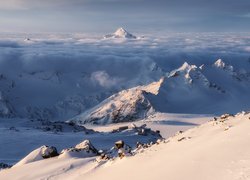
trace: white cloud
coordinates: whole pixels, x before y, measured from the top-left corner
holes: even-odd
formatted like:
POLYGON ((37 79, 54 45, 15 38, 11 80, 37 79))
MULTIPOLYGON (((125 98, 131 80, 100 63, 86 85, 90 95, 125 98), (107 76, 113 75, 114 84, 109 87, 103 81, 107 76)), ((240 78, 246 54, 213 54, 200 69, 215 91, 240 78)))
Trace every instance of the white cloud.
POLYGON ((26 72, 43 71, 55 71, 66 73, 76 73, 84 75, 84 82, 100 85, 99 89, 104 88, 114 88, 118 85, 118 88, 131 86, 145 82, 144 79, 155 80, 159 77, 150 71, 149 65, 155 62, 166 72, 178 67, 186 60, 194 64, 206 64, 219 58, 226 59, 236 63, 249 58, 249 35, 225 34, 212 33, 194 34, 179 34, 159 36, 156 38, 146 38, 134 41, 126 41, 105 40, 88 37, 85 35, 47 35, 41 34, 33 35, 21 34, 13 35, 0 34, 0 72, 6 74, 13 76, 18 75, 22 71, 26 72), (22 41, 27 37, 31 39, 30 43, 22 41))
POLYGON ((110 88, 114 86, 118 86, 118 84, 121 80, 120 78, 110 77, 110 76, 107 72, 103 71, 96 71, 91 74, 91 79, 92 81, 97 83, 101 86, 106 88, 110 88))

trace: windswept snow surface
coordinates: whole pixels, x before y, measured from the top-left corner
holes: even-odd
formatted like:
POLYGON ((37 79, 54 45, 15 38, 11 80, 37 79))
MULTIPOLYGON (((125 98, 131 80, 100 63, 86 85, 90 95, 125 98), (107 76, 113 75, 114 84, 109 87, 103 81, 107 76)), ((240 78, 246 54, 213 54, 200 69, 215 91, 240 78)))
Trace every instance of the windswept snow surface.
MULTIPOLYGON (((42 127, 53 127, 53 124, 49 126, 43 126, 38 122, 31 122, 27 120, 19 119, 7 119, 5 120, 1 119, 0 124, 0 142, 2 143, 0 157, 1 162, 13 165, 36 148, 43 146, 41 145, 55 146, 59 152, 63 149, 73 147, 77 144, 86 139, 90 140, 97 149, 108 149, 113 146, 114 142, 123 139, 129 146, 134 147, 138 141, 143 142, 150 142, 154 138, 149 136, 139 136, 135 133, 131 131, 116 133, 110 133, 115 129, 126 126, 130 126, 132 123, 121 123, 106 125, 87 125, 86 128, 98 131, 95 133, 89 133, 87 134, 82 130, 74 132, 73 128, 66 126, 63 130, 58 132, 53 129, 49 130, 42 127)), ((160 129, 162 137, 166 138, 181 130, 185 130, 194 127, 211 119, 211 117, 202 115, 169 114, 164 114, 158 113, 145 120, 140 120, 134 123, 135 125, 140 126, 144 124, 156 131, 160 129)))
POLYGON ((156 179, 169 179, 180 180, 187 179, 198 180, 202 179, 207 180, 213 179, 224 180, 237 180, 241 179, 246 180, 250 179, 250 150, 249 141, 250 135, 249 131, 250 125, 250 114, 244 112, 236 115, 235 117, 231 116, 210 121, 198 127, 189 130, 183 133, 179 133, 162 142, 158 145, 156 144, 147 149, 131 157, 126 157, 122 159, 117 158, 116 160, 97 162, 92 158, 68 158, 62 159, 58 158, 54 158, 38 161, 6 170, 0 171, 0 177, 4 179, 91 179, 89 180, 106 179, 114 180, 117 179, 143 179, 147 180, 156 179))
POLYGON ((203 179, 208 180, 212 179, 229 180, 241 179, 246 180, 250 178, 250 151, 249 140, 250 136, 249 132, 250 124, 250 114, 244 115, 244 113, 234 117, 230 117, 225 121, 221 122, 213 121, 207 123, 197 128, 189 130, 170 139, 164 144, 157 145, 134 157, 126 159, 122 162, 116 162, 110 166, 102 167, 97 170, 85 176, 84 175, 79 177, 85 177, 88 179, 97 179, 101 178, 110 179, 163 179, 173 179, 178 180, 187 179, 198 180, 203 179))

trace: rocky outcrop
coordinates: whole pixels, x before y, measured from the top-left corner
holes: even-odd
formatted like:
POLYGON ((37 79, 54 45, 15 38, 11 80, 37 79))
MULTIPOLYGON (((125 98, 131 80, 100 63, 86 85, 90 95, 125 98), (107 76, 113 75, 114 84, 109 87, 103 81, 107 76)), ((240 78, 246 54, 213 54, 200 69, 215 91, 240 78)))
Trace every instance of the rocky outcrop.
POLYGON ((89 140, 86 140, 76 145, 75 147, 69 148, 62 150, 61 154, 60 154, 59 158, 74 157, 82 158, 91 157, 99 155, 98 151, 92 144, 89 140))

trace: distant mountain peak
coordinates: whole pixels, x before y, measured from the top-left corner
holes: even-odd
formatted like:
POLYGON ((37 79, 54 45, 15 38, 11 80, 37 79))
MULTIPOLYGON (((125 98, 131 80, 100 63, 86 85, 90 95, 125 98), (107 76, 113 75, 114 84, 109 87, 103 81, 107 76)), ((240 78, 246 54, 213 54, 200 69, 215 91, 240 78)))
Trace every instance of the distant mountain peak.
POLYGON ((133 35, 123 28, 121 27, 119 28, 112 34, 105 35, 104 38, 125 38, 132 39, 136 39, 136 36, 133 35))
POLYGON ((218 59, 214 64, 215 67, 221 68, 225 68, 226 67, 226 63, 221 59, 218 59))
POLYGON ((117 29, 114 34, 118 36, 122 36, 128 34, 128 32, 123 28, 121 27, 117 29))
POLYGON ((184 80, 185 83, 189 84, 193 84, 194 81, 202 83, 203 85, 207 87, 209 86, 209 82, 208 80, 203 73, 202 73, 200 68, 199 68, 195 65, 190 65, 189 63, 185 62, 184 62, 182 66, 181 66, 177 69, 174 70, 169 73, 168 78, 173 78, 178 77, 182 80, 180 81, 184 80))
POLYGON ((182 66, 179 68, 177 69, 180 71, 189 71, 193 69, 196 69, 198 67, 195 65, 190 65, 189 63, 185 62, 184 62, 182 66))
POLYGON ((191 71, 195 71, 197 68, 197 66, 195 65, 190 65, 189 63, 185 62, 184 62, 182 66, 179 67, 179 68, 172 71, 170 73, 168 77, 175 77, 180 75, 181 74, 185 75, 186 79, 188 75, 189 78, 189 74, 191 71))
POLYGON ((229 74, 233 75, 234 76, 238 76, 235 74, 238 74, 234 71, 234 67, 232 65, 225 63, 222 59, 218 59, 213 65, 215 67, 226 71, 230 73, 229 74))

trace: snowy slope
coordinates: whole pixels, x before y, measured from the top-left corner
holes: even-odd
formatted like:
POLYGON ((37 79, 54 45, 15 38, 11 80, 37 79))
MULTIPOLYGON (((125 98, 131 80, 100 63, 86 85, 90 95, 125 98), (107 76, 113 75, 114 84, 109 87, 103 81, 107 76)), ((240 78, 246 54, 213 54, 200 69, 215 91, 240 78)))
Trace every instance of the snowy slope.
POLYGON ((139 127, 146 124, 148 128, 152 128, 153 131, 160 130, 163 137, 168 137, 176 132, 176 131, 183 130, 190 128, 207 121, 210 118, 206 116, 192 115, 159 114, 159 115, 150 118, 146 121, 142 120, 134 123, 134 125, 127 123, 111 124, 110 126, 96 125, 93 126, 89 124, 87 128, 70 123, 58 122, 53 122, 41 120, 40 121, 21 119, 0 119, 0 142, 5 145, 0 148, 0 163, 6 163, 12 165, 28 154, 33 150, 44 145, 55 146, 59 152, 63 149, 74 146, 83 140, 86 139, 90 140, 96 148, 106 150, 113 146, 114 142, 123 139, 129 146, 134 147, 138 141, 143 142, 150 142, 156 140, 157 136, 153 135, 143 136, 145 135, 139 135, 136 130, 130 128, 135 126, 139 127), (124 129, 119 130, 120 127, 129 127, 124 129))
POLYGON ((213 120, 202 125, 171 137, 158 145, 156 144, 148 148, 144 149, 134 156, 126 158, 107 161, 95 162, 93 158, 52 158, 35 162, 6 170, 0 171, 0 177, 4 179, 44 179, 48 178, 53 179, 112 179, 174 179, 179 180, 188 179, 197 180, 204 179, 237 180, 241 179, 246 180, 250 178, 250 153, 250 147, 248 142, 250 137, 249 131, 250 125, 250 114, 243 112, 233 116, 227 116, 213 120), (30 173, 31 169, 33 173, 30 173))
POLYGON ((86 123, 102 124, 106 124, 124 122, 133 121, 145 118, 154 113, 154 109, 146 97, 148 93, 156 95, 164 79, 162 77, 158 82, 154 82, 146 86, 141 86, 134 88, 122 91, 110 97, 95 107, 76 117, 71 120, 84 125, 86 123))
POLYGON ((98 170, 87 175, 79 175, 79 180, 82 176, 91 179, 98 179, 101 177, 105 177, 105 179, 155 179, 172 179, 179 180, 188 179, 197 180, 204 179, 208 180, 212 179, 229 180, 236 180, 241 179, 246 180, 250 178, 250 147, 248 141, 250 134, 248 133, 250 126, 250 114, 244 115, 242 114, 235 117, 231 117, 227 120, 222 122, 212 121, 197 128, 193 129, 169 139, 165 144, 158 145, 139 155, 132 158, 125 159, 123 162, 115 162, 114 164, 99 168, 98 170))

